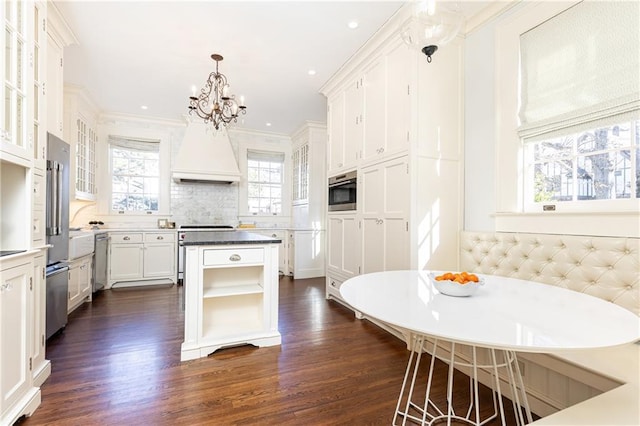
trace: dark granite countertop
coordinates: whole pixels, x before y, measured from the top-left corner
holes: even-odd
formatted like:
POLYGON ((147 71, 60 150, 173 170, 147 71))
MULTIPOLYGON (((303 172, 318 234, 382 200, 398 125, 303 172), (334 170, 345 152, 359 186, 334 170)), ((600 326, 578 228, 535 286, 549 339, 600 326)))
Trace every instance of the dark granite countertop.
POLYGON ((282 243, 280 239, 265 236, 245 231, 196 231, 186 233, 183 242, 183 246, 202 245, 222 245, 245 244, 261 244, 282 243))

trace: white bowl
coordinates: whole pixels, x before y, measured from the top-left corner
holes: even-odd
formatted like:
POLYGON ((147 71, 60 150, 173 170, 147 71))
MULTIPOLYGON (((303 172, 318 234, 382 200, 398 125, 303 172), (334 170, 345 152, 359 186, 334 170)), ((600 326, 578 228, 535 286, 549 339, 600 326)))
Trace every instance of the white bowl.
POLYGON ((465 284, 461 284, 450 280, 444 280, 438 281, 434 277, 441 274, 429 273, 429 278, 439 293, 450 296, 461 297, 465 297, 473 295, 477 291, 480 286, 484 285, 484 279, 480 277, 478 282, 469 282, 465 284))

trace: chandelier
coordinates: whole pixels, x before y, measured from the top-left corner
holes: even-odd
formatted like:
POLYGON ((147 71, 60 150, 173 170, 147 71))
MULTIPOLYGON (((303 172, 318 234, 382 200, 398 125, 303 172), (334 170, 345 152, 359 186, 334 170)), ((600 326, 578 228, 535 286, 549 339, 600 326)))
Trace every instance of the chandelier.
POLYGON ((453 40, 460 30, 464 22, 464 17, 459 3, 452 1, 441 1, 436 6, 436 0, 420 0, 415 2, 413 6, 414 10, 412 16, 402 30, 401 35, 404 42, 410 46, 421 50, 427 57, 427 61, 431 63, 431 56, 438 50, 438 46, 442 46, 453 40))
POLYGON ((235 95, 230 95, 230 88, 226 76, 218 71, 219 62, 223 60, 222 56, 218 54, 212 54, 211 57, 216 63, 216 70, 210 74, 198 97, 195 96, 195 85, 193 88, 193 95, 189 97, 190 101, 189 110, 190 115, 194 112, 207 123, 211 122, 217 131, 221 124, 225 126, 232 121, 237 122, 238 113, 246 114, 246 108, 244 100, 244 96, 240 96, 239 102, 235 100, 235 95))

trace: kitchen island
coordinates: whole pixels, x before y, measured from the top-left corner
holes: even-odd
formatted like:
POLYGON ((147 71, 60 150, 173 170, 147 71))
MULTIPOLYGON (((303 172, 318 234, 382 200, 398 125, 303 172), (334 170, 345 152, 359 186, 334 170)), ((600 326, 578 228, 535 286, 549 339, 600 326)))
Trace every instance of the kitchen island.
POLYGON ((185 330, 181 353, 181 361, 205 357, 220 348, 248 344, 260 347, 278 345, 282 342, 278 328, 278 246, 281 240, 244 231, 202 231, 187 234, 183 242, 185 253, 185 272, 184 281, 185 303, 185 330))

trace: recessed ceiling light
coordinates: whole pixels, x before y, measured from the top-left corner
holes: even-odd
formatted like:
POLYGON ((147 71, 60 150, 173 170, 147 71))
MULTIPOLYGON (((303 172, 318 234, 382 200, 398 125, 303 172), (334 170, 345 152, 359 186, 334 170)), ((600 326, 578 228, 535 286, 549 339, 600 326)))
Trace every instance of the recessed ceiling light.
POLYGON ((148 108, 148 106, 144 105, 142 105, 141 108, 143 110, 147 110, 148 108))
POLYGON ((267 122, 266 125, 268 127, 270 127, 272 124, 269 122, 267 122))
POLYGON ((312 76, 315 75, 316 75, 316 70, 312 69, 309 69, 308 71, 308 75, 312 76))
POLYGON ((359 25, 357 21, 353 20, 348 23, 348 27, 351 29, 356 29, 358 26, 359 25))

